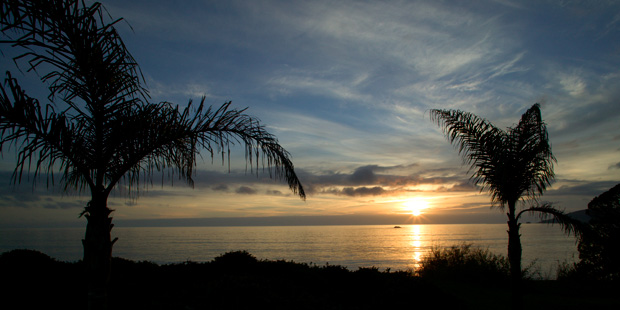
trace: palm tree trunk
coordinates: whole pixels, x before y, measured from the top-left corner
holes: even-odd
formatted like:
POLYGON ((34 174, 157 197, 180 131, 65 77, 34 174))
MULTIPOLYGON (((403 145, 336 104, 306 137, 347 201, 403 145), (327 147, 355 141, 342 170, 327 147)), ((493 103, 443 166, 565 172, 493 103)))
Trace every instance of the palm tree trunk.
POLYGON ((113 244, 116 240, 112 241, 110 233, 113 225, 111 224, 112 218, 108 216, 113 211, 107 208, 107 195, 93 193, 92 199, 85 209, 86 213, 87 223, 85 237, 82 241, 84 249, 84 262, 88 284, 88 309, 107 309, 108 305, 108 296, 107 291, 110 278, 112 248, 113 244))
POLYGON ((511 298, 512 309, 522 309, 523 305, 522 283, 522 271, 521 267, 522 249, 519 230, 520 226, 516 217, 515 211, 516 207, 516 201, 512 201, 508 203, 509 212, 508 214, 508 234, 509 238, 508 243, 508 257, 510 266, 512 293, 512 300, 511 298))

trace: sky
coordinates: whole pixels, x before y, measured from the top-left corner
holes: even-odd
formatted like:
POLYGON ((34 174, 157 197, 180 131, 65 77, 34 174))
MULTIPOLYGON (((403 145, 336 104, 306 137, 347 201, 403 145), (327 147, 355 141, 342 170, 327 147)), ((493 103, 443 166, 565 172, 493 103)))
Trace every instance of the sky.
MULTIPOLYGON (((505 212, 491 206, 491 197, 469 181, 468 168, 428 114, 430 109, 458 109, 479 115, 503 129, 514 125, 531 105, 540 102, 555 157, 555 181, 540 199, 568 212, 585 209, 590 200, 620 182, 620 1, 512 1, 506 0, 454 1, 135 1, 101 1, 112 17, 125 19, 115 26, 141 68, 153 102, 168 101, 183 106, 204 96, 207 104, 217 106, 232 100, 232 106, 260 119, 291 155, 295 169, 308 195, 305 201, 294 195, 284 183, 247 171, 242 147, 234 148, 230 169, 216 155, 213 161, 206 152, 198 166, 193 189, 181 182, 154 183, 135 199, 118 194, 108 201, 116 223, 127 225, 172 224, 206 218, 202 224, 253 224, 505 223, 505 212)), ((26 181, 15 187, 8 182, 15 164, 15 148, 3 151, 0 161, 0 227, 60 225, 83 226, 86 220, 78 216, 89 199, 88 193, 63 193, 60 187, 26 181)), ((36 94, 38 78, 17 72, 10 57, 0 55, 0 63, 36 94)))

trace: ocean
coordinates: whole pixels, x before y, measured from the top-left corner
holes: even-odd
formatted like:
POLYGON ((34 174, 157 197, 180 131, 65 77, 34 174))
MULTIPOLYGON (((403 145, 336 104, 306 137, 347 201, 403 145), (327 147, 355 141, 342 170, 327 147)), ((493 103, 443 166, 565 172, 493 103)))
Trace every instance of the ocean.
MULTIPOLYGON (((457 224, 437 225, 401 225, 399 229, 389 225, 310 226, 199 227, 115 227, 111 234, 120 240, 114 245, 113 256, 140 261, 144 260, 162 264, 190 261, 205 262, 227 252, 245 250, 259 259, 282 260, 321 265, 325 264, 346 266, 350 270, 356 270, 360 267, 377 267, 381 269, 404 270, 415 268, 431 248, 467 244, 487 249, 494 253, 507 255, 507 226, 503 224, 457 224)), ((521 229, 523 250, 523 266, 533 265, 543 278, 554 278, 558 264, 564 262, 574 262, 578 260, 575 237, 565 235, 558 226, 543 224, 523 224, 521 229)), ((61 261, 76 261, 81 259, 84 228, 39 228, 35 229, 7 228, 0 230, 0 253, 15 249, 30 249, 37 250, 61 261)))

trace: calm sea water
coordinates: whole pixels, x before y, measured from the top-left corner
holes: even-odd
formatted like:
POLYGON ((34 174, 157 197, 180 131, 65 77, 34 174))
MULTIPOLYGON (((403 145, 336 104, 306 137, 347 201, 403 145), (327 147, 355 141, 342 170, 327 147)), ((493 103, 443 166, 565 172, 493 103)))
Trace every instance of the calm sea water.
MULTIPOLYGON (((115 245, 113 255, 133 260, 146 260, 162 264, 189 261, 204 262, 229 251, 246 250, 260 259, 296 261, 321 265, 328 264, 345 266, 354 271, 359 267, 377 267, 381 269, 406 270, 415 267, 434 245, 442 247, 467 243, 484 248, 498 254, 506 255, 507 247, 506 224, 453 224, 448 225, 403 225, 399 228, 382 225, 356 226, 285 226, 263 227, 180 227, 128 228, 118 227, 113 230, 113 237, 120 237, 115 245)), ((558 262, 572 262, 578 259, 575 238, 564 235, 559 227, 542 224, 522 224, 523 266, 534 262, 544 277, 554 277, 558 262)), ((62 261, 78 261, 82 255, 81 239, 84 233, 84 228, 52 228, 48 229, 0 229, 0 252, 23 248, 38 250, 62 261)))

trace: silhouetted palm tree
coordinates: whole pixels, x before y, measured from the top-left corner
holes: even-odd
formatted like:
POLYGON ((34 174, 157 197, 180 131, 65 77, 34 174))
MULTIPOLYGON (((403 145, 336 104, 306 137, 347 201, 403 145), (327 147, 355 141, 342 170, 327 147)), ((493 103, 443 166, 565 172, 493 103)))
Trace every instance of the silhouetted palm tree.
POLYGON ((486 190, 490 192, 493 204, 503 211, 507 208, 508 224, 508 255, 513 285, 515 289, 515 307, 520 307, 520 283, 522 276, 521 262, 522 250, 519 229, 519 218, 526 212, 536 212, 542 215, 551 215, 568 232, 578 233, 577 223, 550 204, 536 204, 538 198, 551 183, 554 178, 553 164, 556 160, 552 153, 545 124, 542 119, 539 104, 535 104, 523 114, 520 121, 515 127, 504 130, 498 128, 486 120, 470 113, 457 110, 445 110, 433 109, 430 114, 431 120, 441 126, 450 143, 458 146, 459 154, 463 157, 464 163, 470 165, 471 178, 475 184, 482 184, 481 191, 486 190), (533 204, 528 208, 517 211, 518 200, 529 200, 533 204))
POLYGON ((45 176, 49 183, 54 183, 54 173, 59 173, 65 190, 89 191, 92 197, 82 213, 88 221, 83 242, 89 285, 89 303, 93 308, 106 303, 112 247, 116 240, 111 240, 111 211, 107 206, 107 199, 113 189, 120 185, 128 186, 130 194, 151 180, 155 172, 165 170, 193 186, 192 176, 198 153, 204 149, 212 156, 221 151, 222 161, 226 160, 224 153, 230 154, 230 145, 243 144, 250 169, 262 167, 274 178, 286 180, 291 190, 305 200, 304 190, 295 172, 289 154, 256 118, 244 114, 244 110, 231 109, 229 101, 216 109, 204 107, 204 97, 198 105, 189 104, 184 110, 167 102, 151 104, 139 68, 113 26, 120 20, 110 20, 99 2, 88 6, 80 0, 5 0, 0 5, 0 24, 4 43, 25 51, 14 59, 27 62, 28 71, 37 71, 50 90, 48 105, 28 96, 9 72, 0 93, 0 148, 13 145, 18 151, 13 183, 20 183, 24 173, 33 172, 35 176, 45 176))

